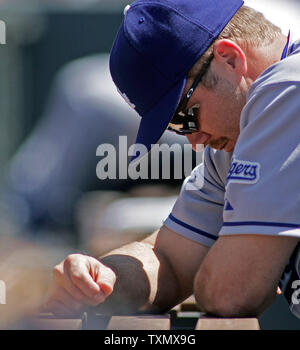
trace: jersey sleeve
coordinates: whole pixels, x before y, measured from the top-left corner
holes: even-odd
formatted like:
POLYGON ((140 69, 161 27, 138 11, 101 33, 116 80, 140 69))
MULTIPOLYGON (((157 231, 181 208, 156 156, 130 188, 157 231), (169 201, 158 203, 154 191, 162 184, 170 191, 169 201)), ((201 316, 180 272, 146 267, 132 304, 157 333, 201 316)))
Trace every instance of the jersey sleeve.
POLYGON ((171 213, 164 222, 164 225, 176 232, 190 239, 207 246, 212 246, 218 237, 218 234, 223 222, 222 215, 223 211, 225 187, 226 176, 230 165, 231 154, 227 154, 222 151, 215 151, 206 146, 204 153, 203 162, 194 169, 189 177, 185 179, 181 189, 180 194, 176 201, 171 213))
POLYGON ((243 112, 241 121, 246 125, 242 125, 241 132, 233 156, 227 178, 225 199, 229 206, 228 210, 224 210, 223 218, 224 222, 219 235, 247 234, 282 235, 300 237, 300 117, 300 84, 296 81, 281 81, 280 83, 270 84, 253 92, 243 112))

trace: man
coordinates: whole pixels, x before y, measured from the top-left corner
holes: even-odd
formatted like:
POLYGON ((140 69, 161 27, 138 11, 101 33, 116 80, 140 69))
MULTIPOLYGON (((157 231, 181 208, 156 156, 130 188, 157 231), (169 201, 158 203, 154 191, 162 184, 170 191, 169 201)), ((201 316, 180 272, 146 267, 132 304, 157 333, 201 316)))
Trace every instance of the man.
MULTIPOLYGON (((134 242, 98 259, 77 254, 69 256, 54 269, 54 280, 47 305, 56 314, 70 314, 87 305, 99 305, 100 309, 112 312, 157 311, 162 313, 194 293, 201 310, 221 316, 246 316, 259 315, 273 302, 278 285, 290 296, 293 280, 298 279, 297 246, 300 237, 298 177, 300 154, 298 127, 300 76, 300 41, 294 42, 260 14, 245 6, 241 0, 209 0, 185 1, 181 0, 149 1, 139 0, 126 8, 125 17, 111 52, 110 67, 113 79, 120 93, 142 117, 137 140, 149 150, 167 128, 186 136, 194 148, 199 144, 205 144, 204 163, 194 169, 190 177, 186 179, 172 212, 158 231, 142 242, 134 242)), ((297 302, 290 307, 297 314, 297 302)))

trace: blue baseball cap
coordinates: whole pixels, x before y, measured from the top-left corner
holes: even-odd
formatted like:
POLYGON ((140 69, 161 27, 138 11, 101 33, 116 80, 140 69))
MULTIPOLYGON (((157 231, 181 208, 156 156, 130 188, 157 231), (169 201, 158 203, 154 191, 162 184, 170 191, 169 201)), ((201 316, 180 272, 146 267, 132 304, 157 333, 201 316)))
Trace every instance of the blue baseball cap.
MULTIPOLYGON (((158 141, 166 129, 180 101, 186 82, 187 73, 200 57, 218 36, 226 25, 244 2, 240 0, 137 0, 125 8, 123 21, 113 45, 110 56, 110 70, 112 78, 119 92, 127 102, 140 115, 141 120, 135 144, 144 144, 149 152, 152 145, 158 141)), ((135 155, 132 160, 144 155, 143 154, 135 155)))

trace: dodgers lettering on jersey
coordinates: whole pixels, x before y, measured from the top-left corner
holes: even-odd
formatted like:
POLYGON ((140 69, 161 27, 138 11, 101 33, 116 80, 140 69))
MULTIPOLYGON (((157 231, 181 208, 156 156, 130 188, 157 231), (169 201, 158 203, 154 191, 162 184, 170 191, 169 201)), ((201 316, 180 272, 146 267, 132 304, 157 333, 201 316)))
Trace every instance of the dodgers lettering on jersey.
POLYGON ((256 162, 247 161, 235 159, 233 159, 228 173, 227 182, 242 183, 248 184, 252 184, 256 183, 259 179, 260 173, 260 164, 256 162))

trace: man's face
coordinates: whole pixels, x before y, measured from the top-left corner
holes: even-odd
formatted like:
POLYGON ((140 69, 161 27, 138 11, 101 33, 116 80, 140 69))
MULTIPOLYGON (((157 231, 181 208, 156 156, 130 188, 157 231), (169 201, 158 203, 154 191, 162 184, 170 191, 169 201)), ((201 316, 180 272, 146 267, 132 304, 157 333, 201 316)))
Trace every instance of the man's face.
POLYGON ((239 125, 241 112, 246 102, 246 91, 242 89, 239 85, 235 85, 224 78, 220 77, 215 87, 211 89, 204 88, 202 85, 199 85, 192 95, 187 107, 199 106, 197 118, 200 131, 186 136, 195 151, 196 149, 196 145, 203 142, 205 146, 209 145, 213 148, 220 150, 223 149, 228 152, 232 152, 236 143, 240 130, 239 125))

